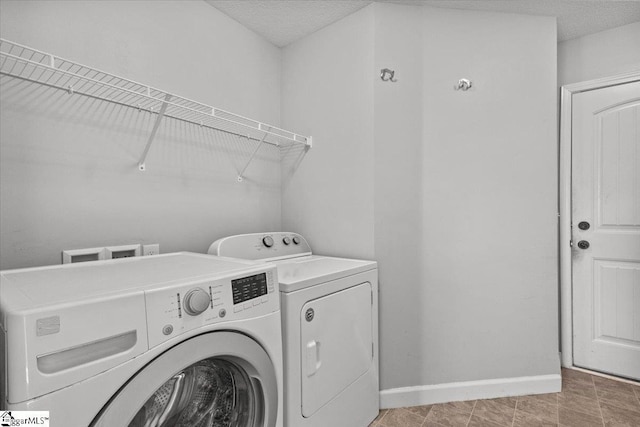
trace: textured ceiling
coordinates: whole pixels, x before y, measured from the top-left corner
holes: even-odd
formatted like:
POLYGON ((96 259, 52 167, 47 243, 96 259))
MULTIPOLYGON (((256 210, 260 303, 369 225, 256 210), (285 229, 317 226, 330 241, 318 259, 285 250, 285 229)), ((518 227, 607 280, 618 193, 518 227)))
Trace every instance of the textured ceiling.
MULTIPOLYGON (((627 24, 640 21, 640 0, 621 1, 611 0, 584 1, 578 0, 376 0, 385 2, 457 9, 477 10, 549 16, 556 16, 558 20, 558 40, 563 41, 627 24)), ((320 0, 285 1, 271 0, 204 0, 209 4, 223 12, 276 45, 282 47, 318 30, 374 2, 370 0, 342 1, 320 0)))
POLYGON ((285 1, 223 0, 205 0, 206 2, 225 13, 237 21, 265 38, 277 46, 282 47, 322 28, 372 3, 372 1, 329 1, 321 0, 285 1))

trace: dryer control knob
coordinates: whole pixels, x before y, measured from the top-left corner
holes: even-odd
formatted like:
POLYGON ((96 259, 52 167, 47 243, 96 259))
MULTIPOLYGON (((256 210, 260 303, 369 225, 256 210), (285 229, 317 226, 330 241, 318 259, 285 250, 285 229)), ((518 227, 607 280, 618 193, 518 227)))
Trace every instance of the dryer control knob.
POLYGON ((274 245, 274 241, 272 237, 270 236, 266 236, 262 239, 263 245, 269 248, 273 246, 274 245))
POLYGON ((293 239, 293 243, 297 245, 300 243, 300 238, 298 236, 294 236, 293 239))
POLYGON ((282 240, 285 245, 289 245, 291 243, 291 239, 289 237, 285 236, 282 240))
POLYGON ((208 293, 200 288, 195 288, 188 291, 184 298, 183 303, 183 307, 186 313, 192 316, 196 316, 204 312, 208 308, 211 301, 208 293))

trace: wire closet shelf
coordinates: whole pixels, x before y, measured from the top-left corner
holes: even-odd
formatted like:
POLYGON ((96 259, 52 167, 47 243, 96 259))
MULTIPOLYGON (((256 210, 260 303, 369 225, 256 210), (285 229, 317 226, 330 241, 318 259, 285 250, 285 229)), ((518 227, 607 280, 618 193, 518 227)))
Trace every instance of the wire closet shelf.
MULTIPOLYGON (((152 143, 159 124, 163 117, 167 117, 235 135, 259 142, 257 149, 263 143, 283 147, 302 145, 306 150, 312 146, 311 138, 223 110, 213 107, 90 67, 4 39, 0 38, 0 74, 67 91, 71 94, 78 94, 157 114, 156 122, 139 163, 139 169, 144 171, 146 156, 152 143)), ((244 170, 238 177, 240 181, 244 170)))

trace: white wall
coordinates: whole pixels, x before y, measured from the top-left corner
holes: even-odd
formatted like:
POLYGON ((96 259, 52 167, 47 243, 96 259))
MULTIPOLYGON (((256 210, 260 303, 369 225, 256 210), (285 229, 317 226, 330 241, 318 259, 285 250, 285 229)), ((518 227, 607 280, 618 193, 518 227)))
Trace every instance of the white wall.
POLYGON ((561 85, 597 79, 640 69, 640 21, 624 26, 558 43, 558 83, 561 85))
POLYGON ((427 384, 554 374, 559 373, 557 301, 557 230, 556 23, 555 18, 426 8, 424 15, 423 64, 424 73, 423 226, 422 301, 421 332, 423 364, 414 366, 419 370, 416 379, 427 384), (453 90, 453 85, 462 77, 471 79, 474 87, 467 92, 453 90))
POLYGON ((313 136, 314 146, 307 155, 296 152, 286 157, 283 166, 282 220, 284 229, 300 232, 308 239, 315 252, 355 258, 374 258, 374 224, 373 199, 374 183, 373 158, 373 8, 369 6, 283 49, 282 100, 282 127, 292 126, 300 133, 313 136))
MULTIPOLYGON (((151 115, 2 77, 0 179, 1 269, 60 263, 60 250, 131 243, 160 243, 162 252, 185 250, 204 252, 215 238, 230 234, 280 228, 280 180, 279 153, 274 148, 264 148, 246 172, 247 180, 240 184, 235 179, 254 146, 235 137, 217 135, 199 128, 168 120, 164 121, 147 160, 147 173, 138 172, 136 165, 153 124, 151 115)), ((0 33, 2 37, 230 111, 276 125, 280 123, 280 50, 202 1, 95 1, 1 1, 0 6, 0 33)))
POLYGON ((311 244, 327 254, 368 256, 369 241, 356 239, 368 231, 373 216, 374 256, 379 263, 380 295, 381 389, 392 392, 398 388, 470 381, 558 374, 556 210, 556 34, 554 18, 459 11, 377 3, 285 49, 283 60, 283 123, 314 135, 315 146, 290 177, 283 175, 283 226, 315 237, 311 244), (384 67, 395 69, 398 83, 381 83, 378 72, 384 67), (466 93, 452 90, 455 83, 464 76, 474 81, 474 89, 466 93), (360 137, 354 138, 344 116, 350 115, 360 137), (359 177, 373 178, 373 188, 359 177), (349 224, 355 233, 350 235, 344 224, 349 224), (373 40, 367 37, 373 25, 373 40))
POLYGON ((429 244, 422 241, 423 217, 422 195, 423 179, 422 153, 423 149, 422 124, 424 118, 422 92, 424 76, 429 67, 423 69, 422 53, 423 29, 422 7, 378 4, 375 10, 375 65, 372 75, 375 91, 375 211, 375 258, 379 261, 380 303, 380 331, 381 389, 426 383, 416 375, 421 372, 430 352, 424 352, 424 300, 422 296, 424 289, 421 268, 424 247, 429 244), (374 71, 385 68, 395 69, 395 83, 381 81, 374 71))

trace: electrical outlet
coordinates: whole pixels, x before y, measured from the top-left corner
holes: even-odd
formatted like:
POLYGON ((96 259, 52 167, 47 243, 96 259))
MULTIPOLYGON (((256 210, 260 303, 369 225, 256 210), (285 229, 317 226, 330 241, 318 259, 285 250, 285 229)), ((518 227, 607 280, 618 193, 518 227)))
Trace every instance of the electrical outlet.
POLYGON ((159 244, 146 244, 148 245, 143 245, 142 256, 158 255, 160 252, 159 244))

